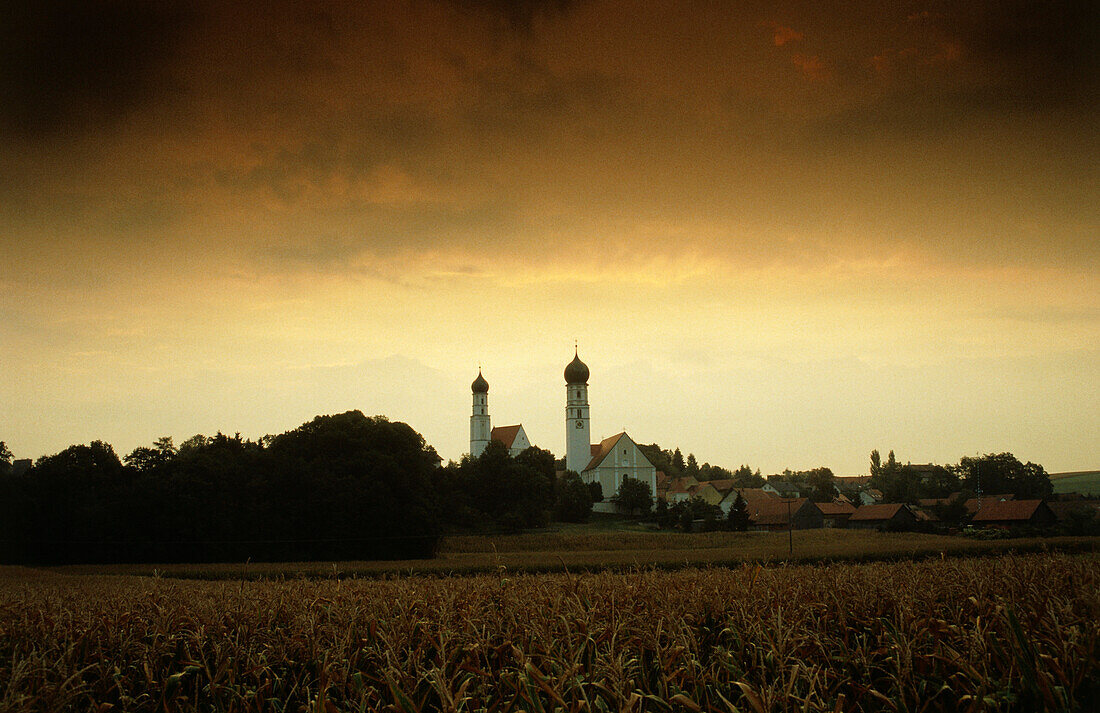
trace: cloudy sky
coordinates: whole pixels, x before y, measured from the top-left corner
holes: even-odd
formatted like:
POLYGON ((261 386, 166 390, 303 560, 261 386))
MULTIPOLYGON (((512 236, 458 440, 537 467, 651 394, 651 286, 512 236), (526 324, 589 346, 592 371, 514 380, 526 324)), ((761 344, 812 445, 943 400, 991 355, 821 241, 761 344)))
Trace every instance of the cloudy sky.
POLYGON ((0 436, 19 457, 36 457, 98 437, 123 454, 160 436, 227 431, 254 437, 290 429, 318 414, 356 409, 410 423, 447 459, 468 449, 469 384, 483 366, 495 425, 522 422, 533 442, 562 455, 565 440, 563 371, 577 341, 589 367, 594 439, 626 429, 639 441, 681 447, 712 463, 774 471, 827 465, 840 475, 865 472, 870 449, 894 449, 902 462, 951 462, 976 453, 1008 451, 1057 471, 1100 467, 1100 97, 1097 6, 1089 2, 659 2, 418 0, 388 3, 276 2, 261 10, 218 2, 169 5, 134 1, 7 4, 0 15, 0 436))

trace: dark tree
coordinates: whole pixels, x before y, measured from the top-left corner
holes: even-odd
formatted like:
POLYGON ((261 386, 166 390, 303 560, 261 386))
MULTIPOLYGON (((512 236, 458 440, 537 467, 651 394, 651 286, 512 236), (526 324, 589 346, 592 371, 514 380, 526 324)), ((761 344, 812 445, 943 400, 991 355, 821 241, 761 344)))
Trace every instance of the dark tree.
POLYGON ((748 465, 741 465, 733 474, 732 478, 736 488, 759 488, 766 484, 766 480, 761 474, 758 468, 755 474, 748 465))
POLYGON ((830 502, 838 496, 838 491, 835 485, 835 479, 834 475, 830 469, 826 467, 821 467, 806 472, 806 483, 813 489, 809 498, 815 502, 830 502))
POLYGON ((727 515, 728 526, 730 530, 743 532, 747 530, 750 523, 750 516, 748 512, 747 503, 739 491, 727 515))
POLYGON ((597 480, 588 483, 587 484, 593 503, 603 502, 604 496, 601 483, 597 480))
POLYGON ((956 469, 965 487, 970 490, 991 494, 1011 493, 1020 498, 1048 498, 1053 492, 1053 487, 1043 466, 1029 462, 1023 464, 1009 452, 997 454, 989 454, 979 457, 963 457, 956 469))
POLYGON ((123 459, 126 464, 140 471, 146 471, 165 464, 176 456, 177 452, 170 437, 166 436, 156 440, 152 447, 138 447, 123 459))
POLYGON ((640 480, 629 477, 624 477, 616 494, 612 500, 620 510, 632 516, 645 516, 650 513, 653 503, 649 485, 640 480))
POLYGON ((575 472, 567 471, 556 481, 554 512, 555 519, 564 522, 587 522, 591 513, 593 503, 590 490, 587 486, 575 472))

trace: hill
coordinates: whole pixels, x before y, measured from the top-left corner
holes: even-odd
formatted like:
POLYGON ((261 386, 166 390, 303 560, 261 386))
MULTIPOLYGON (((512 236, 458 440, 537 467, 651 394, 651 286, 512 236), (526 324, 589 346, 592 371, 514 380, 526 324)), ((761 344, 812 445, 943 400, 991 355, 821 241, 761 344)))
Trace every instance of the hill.
POLYGON ((1100 471, 1078 471, 1076 472, 1054 473, 1049 475, 1055 493, 1069 493, 1074 492, 1083 494, 1100 496, 1100 471))

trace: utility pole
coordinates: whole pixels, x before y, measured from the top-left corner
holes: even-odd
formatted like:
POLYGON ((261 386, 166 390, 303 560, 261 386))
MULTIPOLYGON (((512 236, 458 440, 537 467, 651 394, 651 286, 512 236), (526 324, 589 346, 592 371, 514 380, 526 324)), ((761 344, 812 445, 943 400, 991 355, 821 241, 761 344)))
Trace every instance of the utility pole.
POLYGON ((789 549, 789 559, 793 559, 793 522, 791 514, 791 501, 788 497, 787 501, 788 517, 789 549))

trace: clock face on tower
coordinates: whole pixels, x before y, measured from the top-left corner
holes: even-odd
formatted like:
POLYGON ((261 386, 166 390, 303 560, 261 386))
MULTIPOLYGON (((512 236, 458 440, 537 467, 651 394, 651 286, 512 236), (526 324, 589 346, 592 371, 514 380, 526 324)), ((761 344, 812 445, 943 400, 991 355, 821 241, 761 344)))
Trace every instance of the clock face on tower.
POLYGON ((575 422, 575 426, 578 430, 579 429, 583 428, 583 422, 582 420, 578 420, 575 422))

